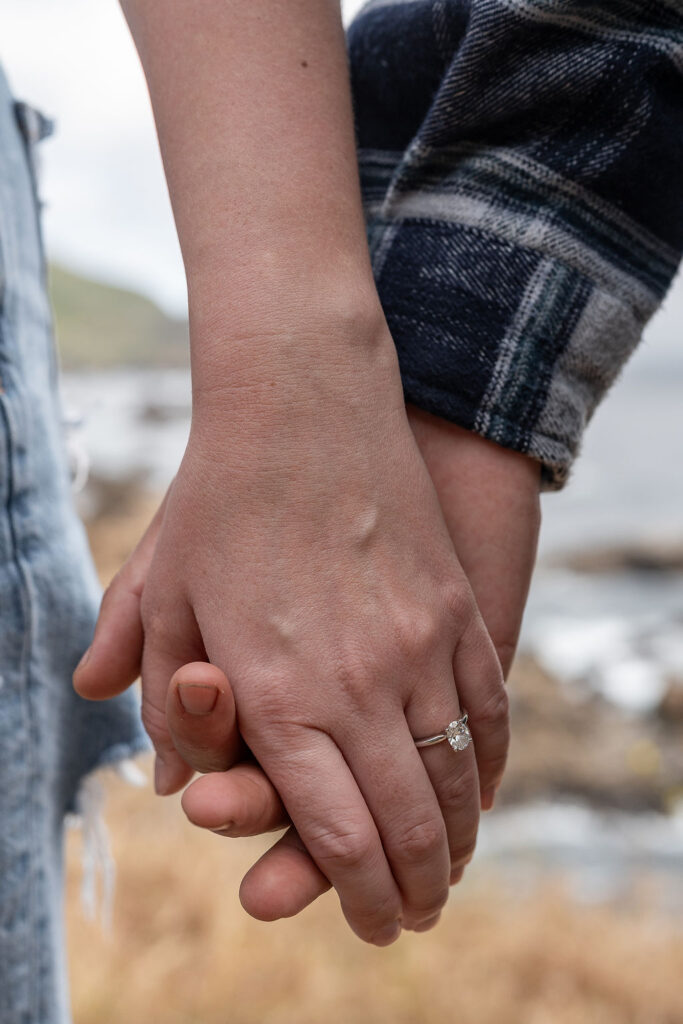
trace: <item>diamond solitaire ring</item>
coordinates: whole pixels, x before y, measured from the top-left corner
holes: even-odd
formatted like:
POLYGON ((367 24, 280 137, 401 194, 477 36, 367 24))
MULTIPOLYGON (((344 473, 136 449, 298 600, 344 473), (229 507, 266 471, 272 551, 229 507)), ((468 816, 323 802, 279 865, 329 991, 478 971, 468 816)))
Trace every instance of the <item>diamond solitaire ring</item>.
POLYGON ((435 745, 447 740, 453 749, 457 751, 466 749, 472 738, 471 733, 467 725, 468 715, 466 710, 461 718, 450 723, 442 733, 429 737, 415 740, 416 747, 421 748, 435 745))

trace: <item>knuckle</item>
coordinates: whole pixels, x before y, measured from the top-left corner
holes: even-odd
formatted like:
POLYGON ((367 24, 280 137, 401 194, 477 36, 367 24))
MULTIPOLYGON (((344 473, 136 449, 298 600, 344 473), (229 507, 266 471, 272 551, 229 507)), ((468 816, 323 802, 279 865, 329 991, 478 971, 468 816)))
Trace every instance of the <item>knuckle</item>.
POLYGON ((495 690, 484 702, 482 706, 477 712, 477 726, 485 727, 490 730, 507 734, 509 719, 509 699, 507 691, 504 685, 499 685, 495 690))
POLYGON ((431 818, 422 821, 406 829, 397 839, 395 843, 396 855, 402 860, 412 864, 420 863, 435 858, 446 845, 446 833, 444 821, 431 818))
POLYGON ((435 615, 428 611, 418 608, 396 616, 394 627, 394 643, 399 654, 410 661, 415 661, 426 655, 429 656, 442 641, 444 630, 442 624, 435 615))
POLYGON ((489 786, 492 780, 499 779, 503 774, 507 760, 510 738, 509 700, 506 688, 501 684, 476 713, 477 728, 485 731, 488 735, 487 742, 480 747, 480 774, 483 785, 489 786))
POLYGON ((368 706, 374 692, 374 688, 371 684, 373 672, 365 660, 356 651, 339 654, 334 658, 330 667, 328 677, 337 692, 344 696, 355 706, 362 709, 368 706))
POLYGON ((312 716, 311 701, 302 696, 300 687, 288 676, 272 673, 267 677, 250 677, 250 686, 241 696, 239 715, 239 732, 249 746, 256 745, 261 750, 283 761, 283 751, 286 752, 286 762, 290 770, 310 771, 313 763, 311 752, 305 750, 304 739, 309 730, 317 728, 311 724, 312 716))
POLYGON ((473 765, 452 775, 443 782, 439 790, 439 800, 444 811, 460 814, 471 808, 473 820, 477 821, 477 813, 479 788, 478 779, 473 765))
POLYGON ((273 685, 272 677, 268 686, 262 686, 256 683, 245 697, 244 704, 246 718, 250 724, 257 724, 260 729, 267 727, 278 730, 279 734, 298 728, 301 715, 301 700, 296 686, 284 682, 273 685))
POLYGON ((358 933, 365 941, 373 942, 377 932, 385 926, 394 922, 402 917, 403 909, 400 899, 396 893, 390 892, 376 896, 372 906, 362 909, 359 914, 354 915, 358 933))
POLYGON ((143 696, 140 715, 143 725, 156 750, 171 750, 173 746, 169 732, 165 712, 148 699, 143 696))
POLYGON ((451 620, 455 625, 460 633, 466 632, 479 613, 472 589, 466 581, 455 579, 448 582, 443 589, 442 598, 444 605, 451 620))
POLYGON ((373 838, 370 832, 361 825, 344 827, 320 830, 309 838, 311 850, 315 857, 332 870, 355 871, 365 866, 374 859, 375 852, 373 838))

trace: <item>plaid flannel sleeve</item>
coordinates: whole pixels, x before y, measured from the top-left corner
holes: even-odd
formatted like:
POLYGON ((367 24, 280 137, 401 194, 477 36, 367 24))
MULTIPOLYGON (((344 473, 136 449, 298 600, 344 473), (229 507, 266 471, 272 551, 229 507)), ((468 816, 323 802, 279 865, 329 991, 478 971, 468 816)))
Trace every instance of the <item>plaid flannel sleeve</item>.
POLYGON ((369 0, 347 32, 364 206, 375 279, 398 352, 407 401, 541 461, 543 489, 560 489, 566 481, 588 420, 639 340, 645 324, 662 299, 676 271, 683 244, 683 0, 369 0))

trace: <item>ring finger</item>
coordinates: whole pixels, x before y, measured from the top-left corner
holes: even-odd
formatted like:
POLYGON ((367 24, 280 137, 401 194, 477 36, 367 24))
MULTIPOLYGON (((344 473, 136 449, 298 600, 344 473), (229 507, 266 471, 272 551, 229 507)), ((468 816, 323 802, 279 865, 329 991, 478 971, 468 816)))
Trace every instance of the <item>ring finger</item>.
MULTIPOLYGON (((463 866, 470 860, 475 848, 479 821, 480 805, 479 780, 473 742, 469 742, 465 749, 454 749, 448 740, 417 750, 437 798, 445 825, 450 856, 450 881, 457 880, 463 866)), ((444 733, 448 725, 463 717, 453 676, 449 671, 449 686, 434 686, 430 700, 428 687, 422 687, 406 707, 406 718, 413 741, 444 733)))

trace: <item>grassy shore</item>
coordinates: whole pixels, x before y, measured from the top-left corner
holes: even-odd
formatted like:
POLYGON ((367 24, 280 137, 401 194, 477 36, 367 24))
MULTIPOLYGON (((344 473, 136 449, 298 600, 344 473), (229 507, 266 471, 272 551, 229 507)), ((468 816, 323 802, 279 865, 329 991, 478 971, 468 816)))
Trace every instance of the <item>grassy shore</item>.
POLYGON ((119 872, 111 936, 84 918, 78 900, 79 864, 77 835, 70 842, 68 915, 76 1024, 396 1024, 426 1024, 437 1020, 455 1024, 679 1024, 683 1019, 681 992, 683 933, 649 911, 646 890, 629 910, 575 905, 561 888, 540 887, 535 893, 516 896, 500 886, 488 871, 474 866, 453 893, 438 928, 424 935, 405 934, 393 947, 381 951, 361 944, 344 925, 334 893, 327 895, 297 918, 266 925, 249 919, 240 906, 236 892, 242 874, 265 847, 267 840, 229 841, 191 829, 175 798, 163 801, 119 783, 109 785, 109 819, 119 872))
MULTIPOLYGON (((344 924, 334 894, 328 894, 296 919, 272 924, 255 923, 242 911, 236 894, 242 874, 272 839, 229 841, 202 833, 187 824, 176 798, 157 800, 149 787, 136 790, 115 779, 107 781, 109 822, 118 875, 111 935, 85 918, 79 902, 80 836, 69 836, 67 912, 75 1024, 426 1024, 437 1020, 455 1024, 683 1024, 683 932, 672 920, 659 917, 648 897, 646 881, 627 907, 577 905, 559 883, 541 882, 533 892, 513 892, 487 867, 473 864, 451 897, 438 928, 424 936, 404 935, 394 947, 380 951, 359 943, 344 924)), ((508 796, 534 794, 559 742, 561 708, 550 684, 521 663, 516 669, 520 697, 516 702, 520 724, 547 723, 539 741, 540 759, 534 766, 522 749, 512 762, 508 796)), ((90 536, 102 577, 108 579, 132 547, 156 503, 140 496, 90 525, 90 536)), ((547 792, 561 792, 572 767, 568 759, 564 776, 548 780, 547 792)), ((577 793, 590 789, 585 763, 575 784, 577 793)), ((618 765, 610 771, 621 781, 623 772, 618 765)), ((651 766, 641 776, 651 779, 651 766)))

